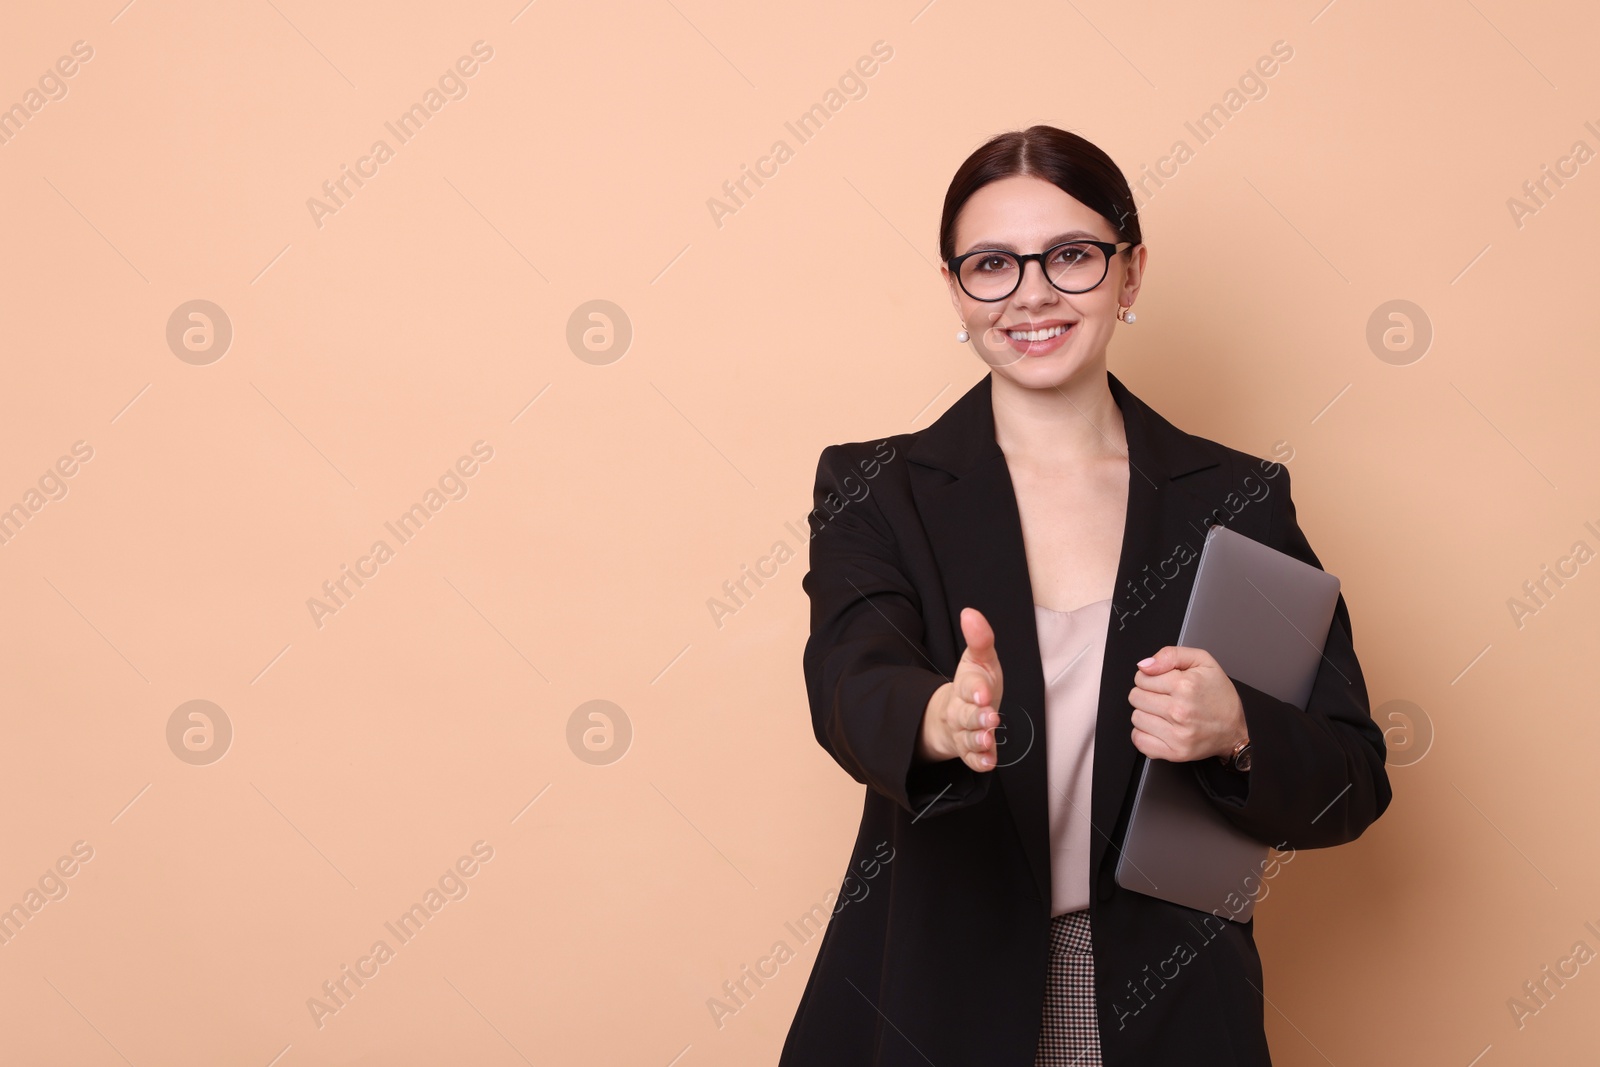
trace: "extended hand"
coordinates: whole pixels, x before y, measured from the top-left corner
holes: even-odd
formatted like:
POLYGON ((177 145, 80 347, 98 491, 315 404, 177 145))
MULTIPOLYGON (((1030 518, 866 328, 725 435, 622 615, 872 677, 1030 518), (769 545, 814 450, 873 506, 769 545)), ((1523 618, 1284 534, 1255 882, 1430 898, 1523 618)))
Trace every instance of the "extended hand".
POLYGON ((1001 723, 997 709, 1002 695, 1002 672, 995 649, 993 631, 980 611, 971 607, 962 609, 960 618, 966 647, 952 679, 936 690, 925 711, 917 754, 926 760, 939 761, 960 757, 970 768, 979 771, 993 770, 996 759, 994 729, 1001 723))
POLYGON ((1165 646, 1140 665, 1135 675, 1135 686, 1130 692, 1132 739, 1136 749, 1148 757, 1183 763, 1231 752, 1236 743, 1247 737, 1242 702, 1234 685, 1217 661, 1203 649, 1180 646, 1165 646))

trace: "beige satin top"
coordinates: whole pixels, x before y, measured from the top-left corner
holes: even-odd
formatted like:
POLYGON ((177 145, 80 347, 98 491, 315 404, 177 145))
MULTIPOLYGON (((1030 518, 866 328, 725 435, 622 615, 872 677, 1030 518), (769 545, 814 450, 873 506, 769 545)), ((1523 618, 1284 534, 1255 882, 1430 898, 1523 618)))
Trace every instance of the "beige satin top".
POLYGON ((1087 908, 1090 903, 1091 789, 1094 745, 1102 665, 1112 602, 1109 598, 1063 612, 1035 605, 1036 627, 1046 689, 1045 701, 1049 819, 1052 871, 1051 916, 1087 908))

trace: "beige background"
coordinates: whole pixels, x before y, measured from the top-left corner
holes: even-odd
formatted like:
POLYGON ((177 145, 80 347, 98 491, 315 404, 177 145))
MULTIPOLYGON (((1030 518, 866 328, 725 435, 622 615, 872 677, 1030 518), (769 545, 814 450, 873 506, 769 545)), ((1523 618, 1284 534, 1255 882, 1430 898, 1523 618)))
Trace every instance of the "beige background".
POLYGON ((1600 549, 1594 347, 1600 90, 1594 6, 1576 3, 968 4, 495 3, 322 5, 290 0, 214 4, 108 0, 12 10, 0 35, 0 106, 23 105, 0 148, 6 372, 0 399, 0 507, 22 506, 0 551, 4 672, 0 904, 41 905, 0 950, 1 1060, 21 1064, 753 1064, 774 1062, 817 950, 784 924, 831 900, 846 866, 863 792, 813 741, 800 665, 807 624, 801 527, 821 447, 926 426, 985 370, 963 345, 934 263, 939 204, 958 162, 993 132, 1045 121, 1089 136, 1136 179, 1184 139, 1193 153, 1140 202, 1150 258, 1137 326, 1119 328, 1110 369, 1180 427, 1262 455, 1287 442, 1302 527, 1345 589, 1375 709, 1390 728, 1394 806, 1354 845, 1296 857, 1257 914, 1276 1063, 1545 1065, 1592 1059, 1600 967, 1584 967, 1521 1025, 1507 1002, 1575 949, 1600 951, 1593 678, 1600 567, 1585 565, 1519 627, 1507 602, 1575 548, 1600 549), (233 330, 222 356, 169 346, 168 319, 194 299, 217 304, 233 330), (880 40, 892 53, 806 144, 786 130, 880 40), (1367 323, 1390 300, 1413 301, 1435 334, 1427 350, 1371 348, 1367 323), (491 52, 404 144, 385 130, 481 40, 491 52), (782 939, 796 956, 719 1027, 707 1002, 782 939), (320 1027, 307 1003, 382 938, 394 954, 320 1027), (407 944, 385 930, 463 857, 473 873, 407 944), (382 138, 393 154, 320 223, 306 203, 382 138), (381 539, 394 552, 319 625, 307 603, 381 539), (720 226, 707 202, 782 139, 789 156, 720 226), (585 762, 568 722, 588 700, 614 703, 608 765, 585 762), (1534 212, 1507 205, 1582 142, 1584 165, 1534 212), (776 573, 718 626, 710 602, 756 565, 776 573), (592 300, 610 301, 611 349, 569 344, 592 300), (169 743, 173 714, 195 699, 216 706, 202 732, 169 743), (405 544, 385 528, 417 503, 438 509, 405 544), (1232 102, 1225 128, 1203 145, 1184 124, 1232 102), (1279 40, 1293 52, 1268 79, 1246 76, 1279 40), (29 97, 80 40, 93 56, 29 97))

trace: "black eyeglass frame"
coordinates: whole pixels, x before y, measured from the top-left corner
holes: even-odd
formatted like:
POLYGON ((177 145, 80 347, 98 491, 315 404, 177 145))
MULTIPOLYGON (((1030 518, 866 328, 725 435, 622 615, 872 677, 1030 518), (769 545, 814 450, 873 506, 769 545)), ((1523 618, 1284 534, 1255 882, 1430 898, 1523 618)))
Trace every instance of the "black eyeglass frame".
POLYGON ((1135 247, 1135 242, 1114 243, 1080 238, 1059 243, 1039 253, 1023 254, 1003 249, 977 249, 951 259, 947 262, 947 266, 955 276, 963 292, 973 299, 983 302, 997 302, 1008 299, 1020 286, 1029 261, 1037 261, 1046 280, 1058 291, 1075 295, 1091 291, 1101 285, 1109 273, 1110 258, 1125 248, 1135 247), (1105 256, 1102 276, 1092 285, 1084 289, 1074 290, 1066 289, 1056 284, 1050 276, 1046 266, 1047 257, 1056 250, 1067 245, 1089 245, 1099 248, 1105 256), (967 290, 961 275, 961 266, 967 259, 984 254, 991 255, 998 254, 1008 256, 1017 262, 1019 267, 1016 282, 1012 289, 1000 297, 980 297, 967 290))

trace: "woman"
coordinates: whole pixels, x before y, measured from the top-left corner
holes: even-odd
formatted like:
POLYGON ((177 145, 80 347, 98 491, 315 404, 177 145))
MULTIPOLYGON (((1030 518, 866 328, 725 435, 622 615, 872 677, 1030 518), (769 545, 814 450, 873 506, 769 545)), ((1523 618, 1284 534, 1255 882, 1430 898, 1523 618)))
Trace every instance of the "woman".
POLYGON ((1191 764, 1206 795, 1241 831, 1284 852, 1352 841, 1389 805, 1383 734, 1373 721, 1342 595, 1305 711, 1228 677, 1205 650, 1175 646, 1206 527, 1213 521, 1321 567, 1296 521, 1287 468, 1176 429, 1106 370, 1106 349, 1118 322, 1131 323, 1147 257, 1128 183, 1107 155, 1082 138, 1045 125, 994 137, 959 167, 945 198, 939 245, 962 342, 971 343, 990 371, 924 431, 825 447, 817 469, 808 592, 812 626, 803 661, 816 739, 868 792, 848 878, 850 902, 832 917, 780 1059, 783 1066, 1268 1064, 1260 961, 1250 922, 1235 922, 1120 888, 1113 877, 1142 756, 1191 764))

